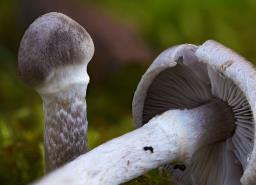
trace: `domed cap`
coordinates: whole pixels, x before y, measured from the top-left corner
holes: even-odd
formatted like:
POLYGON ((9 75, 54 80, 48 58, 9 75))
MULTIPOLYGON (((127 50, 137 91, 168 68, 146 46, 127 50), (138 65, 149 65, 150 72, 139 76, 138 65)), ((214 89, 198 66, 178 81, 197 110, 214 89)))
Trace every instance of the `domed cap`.
POLYGON ((37 86, 41 84, 51 75, 53 71, 61 67, 67 66, 75 64, 87 64, 91 59, 93 55, 94 51, 94 47, 93 42, 90 36, 84 28, 72 19, 61 13, 52 12, 41 16, 34 21, 29 27, 26 31, 21 41, 18 53, 18 66, 20 75, 23 80, 28 84, 33 86, 37 86))
POLYGON ((241 57, 223 46, 213 41, 208 41, 200 47, 187 44, 173 47, 160 54, 152 64, 143 76, 135 92, 133 102, 133 115, 135 123, 137 127, 141 126, 146 123, 153 117, 166 111, 172 109, 178 109, 193 108, 206 103, 215 97, 219 98, 228 104, 232 109, 236 127, 233 136, 225 141, 221 141, 204 147, 195 153, 190 164, 190 173, 185 172, 174 174, 179 174, 179 179, 184 174, 184 179, 191 179, 192 182, 187 182, 187 184, 199 184, 207 185, 220 184, 224 182, 234 182, 239 183, 239 179, 243 175, 243 181, 247 183, 249 178, 256 179, 254 156, 254 138, 255 128, 254 113, 256 97, 255 83, 256 79, 255 72, 252 66, 241 57), (191 175, 191 177, 186 176, 191 175))

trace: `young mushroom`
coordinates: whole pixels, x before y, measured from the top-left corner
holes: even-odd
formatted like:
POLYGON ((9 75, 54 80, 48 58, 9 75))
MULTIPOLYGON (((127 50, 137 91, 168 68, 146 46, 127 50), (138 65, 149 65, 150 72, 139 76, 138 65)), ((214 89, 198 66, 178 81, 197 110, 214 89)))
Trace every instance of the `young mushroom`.
MULTIPOLYGON (((135 93, 133 104, 133 114, 135 123, 138 128, 148 122, 151 118, 167 110, 174 109, 189 109, 207 104, 207 102, 220 101, 226 104, 231 110, 228 116, 232 119, 234 128, 232 136, 225 139, 217 139, 218 135, 207 132, 208 138, 214 137, 217 141, 195 150, 193 154, 189 156, 188 161, 182 160, 167 165, 167 169, 176 177, 177 183, 182 184, 207 185, 236 185, 234 184, 253 185, 256 181, 256 150, 254 142, 255 134, 255 115, 256 89, 255 84, 256 78, 255 71, 252 65, 241 57, 229 49, 214 41, 207 41, 202 46, 182 45, 169 49, 162 53, 150 67, 148 71, 144 75, 135 93), (180 169, 176 164, 181 164, 185 164, 187 168, 180 169)), ((222 122, 218 123, 208 122, 208 126, 212 126, 217 130, 224 128, 222 125, 230 124, 230 120, 223 118, 222 122)), ((219 111, 224 111, 217 103, 215 109, 219 111)), ((212 116, 207 119, 211 120, 212 116)))
MULTIPOLYGON (((236 84, 238 82, 225 73, 229 68, 235 64, 219 67, 214 62, 210 63, 203 54, 204 46, 208 43, 219 45, 212 41, 207 42, 199 48, 193 45, 182 45, 171 48, 160 54, 144 75, 135 93, 133 104, 133 111, 135 123, 141 128, 114 139, 102 145, 83 155, 47 176, 35 184, 46 185, 63 185, 67 184, 72 185, 80 184, 89 185, 113 185, 123 183, 143 174, 147 171, 168 163, 174 165, 174 170, 184 170, 187 181, 193 180, 192 184, 217 184, 223 182, 222 184, 240 184, 239 180, 242 175, 243 167, 252 165, 251 161, 244 163, 244 156, 252 153, 253 145, 254 123, 252 115, 252 109, 249 103, 251 99, 247 100, 249 89, 245 90, 236 84), (212 164, 216 158, 219 164, 212 164), (199 173, 202 173, 199 179, 195 179, 199 173), (204 182, 203 174, 209 182, 204 182), (186 172, 186 165, 190 171, 186 172), (236 142, 237 138, 241 142, 236 142)), ((255 178, 255 173, 248 174, 245 170, 243 176, 244 184, 249 184, 248 178, 255 178)), ((251 67, 248 63, 244 63, 243 70, 251 67)), ((223 47, 223 52, 231 52, 223 47)), ((223 56, 216 52, 216 56, 223 56)))
POLYGON ((49 172, 82 154, 86 152, 87 130, 86 104, 85 99, 87 86, 89 82, 89 77, 87 73, 87 65, 93 56, 94 50, 93 42, 90 36, 84 28, 72 19, 60 13, 52 12, 44 15, 36 19, 29 27, 26 31, 21 41, 18 54, 18 65, 19 73, 24 82, 35 88, 42 98, 44 107, 44 133, 45 155, 46 172, 49 172))

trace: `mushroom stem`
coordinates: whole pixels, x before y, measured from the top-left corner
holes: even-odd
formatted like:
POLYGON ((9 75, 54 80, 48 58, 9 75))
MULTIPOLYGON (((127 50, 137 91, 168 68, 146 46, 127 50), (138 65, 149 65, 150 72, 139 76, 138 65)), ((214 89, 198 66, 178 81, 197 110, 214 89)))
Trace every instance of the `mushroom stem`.
POLYGON ((72 160, 87 151, 87 129, 86 106, 85 97, 87 84, 74 84, 60 91, 51 94, 47 94, 41 95, 43 100, 44 108, 45 129, 44 133, 45 153, 45 163, 46 173, 53 170, 72 160))
POLYGON ((86 154, 81 156, 68 164, 47 176, 37 183, 39 185, 63 185, 67 184, 72 185, 82 184, 87 185, 97 185, 101 184, 108 185, 113 185, 123 183, 141 175, 146 172, 169 162, 174 163, 178 161, 186 161, 190 159, 194 152, 201 147, 211 143, 220 141, 230 136, 234 130, 231 108, 220 100, 215 99, 209 103, 190 110, 169 110, 160 115, 155 117, 142 127, 136 130, 114 139, 94 149, 86 154), (223 124, 225 119, 225 124, 223 124))

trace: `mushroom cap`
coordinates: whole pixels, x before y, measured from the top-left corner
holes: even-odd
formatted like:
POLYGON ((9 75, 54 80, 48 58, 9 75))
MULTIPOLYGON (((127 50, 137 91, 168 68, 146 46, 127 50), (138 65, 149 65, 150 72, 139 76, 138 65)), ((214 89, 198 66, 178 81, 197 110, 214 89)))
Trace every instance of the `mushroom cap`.
MULTIPOLYGON (((229 103, 231 106, 238 105, 239 98, 241 100, 243 95, 246 97, 247 103, 246 101, 240 101, 240 106, 241 107, 237 106, 236 113, 234 109, 236 119, 236 123, 235 123, 237 127, 234 134, 232 138, 233 149, 235 156, 241 163, 242 167, 244 171, 242 176, 241 181, 243 185, 251 185, 255 184, 256 180, 256 157, 255 136, 256 102, 256 72, 254 67, 251 63, 247 61, 242 57, 233 51, 218 43, 214 41, 206 41, 196 52, 196 56, 203 62, 211 66, 213 70, 217 71, 225 76, 233 82, 240 90, 238 98, 234 101, 229 103), (249 106, 249 109, 245 108, 249 106), (251 112, 248 111, 250 108, 251 112)), ((231 97, 225 97, 224 101, 230 101, 231 97)), ((215 91, 216 96, 221 96, 221 93, 215 91)), ((234 88, 230 88, 230 93, 234 92, 234 88)), ((217 86, 218 84, 214 85, 217 86)))
MULTIPOLYGON (((252 65, 241 57, 229 49, 214 41, 207 41, 203 45, 198 47, 194 45, 184 44, 167 49, 158 56, 143 76, 135 92, 133 102, 133 116, 136 127, 140 127, 153 117, 170 109, 183 109, 196 107, 210 101, 213 97, 217 97, 226 102, 232 108, 234 115, 236 128, 231 138, 202 148, 193 155, 190 165, 190 173, 185 173, 184 178, 192 180, 186 184, 199 184, 210 185, 231 182, 234 174, 238 177, 238 182, 242 175, 241 181, 245 184, 253 184, 256 180, 256 148, 254 147, 255 131, 255 121, 256 109, 255 105, 256 99, 256 73, 252 65), (187 174, 191 175, 191 179, 187 177, 187 174)), ((181 177, 179 172, 179 178, 181 177)))
POLYGON ((21 78, 28 84, 35 87, 40 85, 45 82, 47 78, 51 75, 53 71, 61 67, 77 64, 87 64, 91 59, 94 53, 94 45, 90 36, 84 28, 74 20, 63 14, 55 12, 51 12, 43 15, 36 19, 29 27, 26 31, 20 43, 18 54, 18 68, 21 78))

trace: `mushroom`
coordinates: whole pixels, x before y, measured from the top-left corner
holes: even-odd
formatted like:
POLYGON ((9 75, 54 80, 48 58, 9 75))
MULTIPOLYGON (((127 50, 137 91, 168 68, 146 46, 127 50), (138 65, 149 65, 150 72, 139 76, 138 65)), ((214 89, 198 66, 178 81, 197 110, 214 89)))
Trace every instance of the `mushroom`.
MULTIPOLYGON (((230 75, 226 75, 225 71, 229 71, 233 65, 237 69, 236 62, 219 67, 208 61, 203 54, 204 48, 209 44, 217 45, 224 54, 231 51, 219 45, 213 41, 209 41, 199 47, 187 44, 174 47, 167 50, 160 54, 144 75, 135 93, 133 103, 133 113, 135 122, 139 128, 129 133, 114 139, 97 147, 47 176, 37 183, 41 185, 75 184, 94 185, 114 185, 128 181, 154 168, 170 163, 173 170, 186 170, 177 175, 186 183, 199 184, 240 184, 239 180, 242 174, 245 178, 247 172, 243 172, 243 165, 249 167, 251 163, 244 156, 252 153, 254 128, 254 122, 248 96, 249 88, 245 92, 230 75)), ((252 71, 249 64, 244 62, 244 66, 252 71)), ((255 174, 251 173, 251 178, 255 178, 255 174)), ((216 52, 215 56, 223 56, 216 52)))
POLYGON ((44 111, 44 136, 46 172, 49 172, 82 154, 87 151, 87 128, 86 105, 85 99, 87 86, 89 82, 89 77, 87 73, 87 65, 93 56, 94 50, 93 42, 90 36, 84 28, 72 19, 61 13, 51 12, 37 18, 29 27, 26 31, 21 41, 18 53, 18 65, 19 73, 24 82, 36 89, 43 101, 44 111))
MULTIPOLYGON (((133 115, 136 126, 139 127, 145 124, 152 118, 168 110, 177 109, 191 109, 218 100, 226 104, 231 110, 231 115, 234 128, 232 136, 217 140, 196 150, 187 160, 181 160, 166 166, 169 171, 176 177, 177 183, 182 184, 211 185, 232 184, 254 185, 256 181, 256 149, 254 146, 255 131, 256 99, 256 89, 255 85, 256 77, 256 72, 251 64, 234 52, 218 43, 214 41, 208 41, 199 47, 187 44, 177 46, 166 50, 157 58, 144 75, 138 86, 133 99, 133 115), (181 169, 180 165, 187 166, 181 169)), ((230 120, 223 119, 221 123, 214 123, 212 126, 217 130, 222 129, 219 125, 230 124, 230 120)), ((208 137, 219 137, 207 131, 208 137)), ((216 104, 215 110, 222 111, 218 104, 216 104)))
POLYGON ((170 110, 160 115, 153 118, 144 126, 124 135, 107 142, 84 154, 62 167, 51 173, 35 184, 38 185, 76 185, 80 184, 87 185, 117 185, 130 180, 141 175, 147 171, 154 169, 169 162, 185 160, 201 147, 213 142, 224 139, 231 134, 233 130, 231 110, 226 104, 221 101, 217 100, 190 110, 170 110), (226 120, 228 124, 221 124, 226 120), (222 129, 215 129, 216 125, 222 129))

